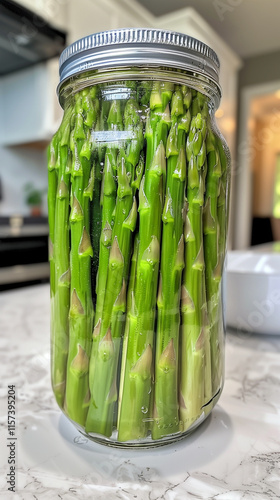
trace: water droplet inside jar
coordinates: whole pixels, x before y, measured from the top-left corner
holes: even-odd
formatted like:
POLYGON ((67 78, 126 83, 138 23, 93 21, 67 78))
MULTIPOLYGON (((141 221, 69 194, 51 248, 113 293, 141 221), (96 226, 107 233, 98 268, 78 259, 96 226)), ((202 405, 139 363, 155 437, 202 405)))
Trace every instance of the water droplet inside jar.
POLYGON ((142 406, 141 409, 142 413, 146 414, 148 412, 148 408, 146 406, 142 406))

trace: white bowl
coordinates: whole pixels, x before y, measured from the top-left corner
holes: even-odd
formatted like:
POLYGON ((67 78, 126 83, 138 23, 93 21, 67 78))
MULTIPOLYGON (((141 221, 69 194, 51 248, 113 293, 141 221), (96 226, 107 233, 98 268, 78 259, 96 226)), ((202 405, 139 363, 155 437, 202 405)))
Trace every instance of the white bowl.
POLYGON ((228 254, 225 280, 226 302, 226 322, 228 326, 254 333, 280 334, 280 257, 279 244, 262 245, 250 248, 246 251, 229 251, 228 254))

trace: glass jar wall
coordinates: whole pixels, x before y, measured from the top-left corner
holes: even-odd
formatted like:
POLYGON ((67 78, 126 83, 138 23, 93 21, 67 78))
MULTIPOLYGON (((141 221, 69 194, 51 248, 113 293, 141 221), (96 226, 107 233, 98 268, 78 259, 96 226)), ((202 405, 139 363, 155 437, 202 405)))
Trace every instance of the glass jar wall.
POLYGON ((63 120, 49 147, 49 190, 48 194, 50 238, 52 384, 57 403, 79 430, 97 441, 116 446, 153 446, 171 442, 184 436, 205 419, 219 398, 223 383, 224 349, 224 331, 222 311, 221 282, 226 246, 229 175, 229 157, 227 147, 216 127, 214 114, 219 92, 212 81, 189 71, 177 71, 170 68, 135 68, 86 72, 68 77, 60 88, 60 98, 64 108, 63 120))

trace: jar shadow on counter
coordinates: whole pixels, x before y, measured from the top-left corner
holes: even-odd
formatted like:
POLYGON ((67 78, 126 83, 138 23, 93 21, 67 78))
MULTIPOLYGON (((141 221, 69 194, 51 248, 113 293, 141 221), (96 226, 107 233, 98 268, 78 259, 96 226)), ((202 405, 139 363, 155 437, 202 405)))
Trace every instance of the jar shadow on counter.
POLYGON ((32 470, 33 475, 46 475, 54 481, 67 478, 75 480, 79 480, 88 485, 93 485, 98 488, 98 485, 108 486, 132 483, 159 483, 182 479, 193 470, 199 469, 214 460, 228 449, 233 438, 234 430, 231 418, 218 404, 207 419, 191 434, 186 438, 173 444, 149 449, 120 449, 104 446, 91 441, 78 432, 68 419, 56 411, 41 412, 40 416, 33 414, 29 419, 28 425, 21 433, 19 444, 21 455, 25 470, 32 470))
POLYGON ((216 458, 228 448, 233 436, 233 425, 230 417, 218 404, 207 419, 190 435, 176 443, 155 448, 143 449, 119 449, 107 447, 94 442, 79 433, 71 423, 62 415, 59 421, 59 431, 62 437, 68 442, 69 446, 80 449, 78 454, 91 453, 90 459, 105 479, 120 481, 129 479, 122 476, 137 468, 143 472, 143 467, 147 472, 156 471, 158 475, 164 477, 181 474, 189 470, 193 470, 202 466, 216 458))

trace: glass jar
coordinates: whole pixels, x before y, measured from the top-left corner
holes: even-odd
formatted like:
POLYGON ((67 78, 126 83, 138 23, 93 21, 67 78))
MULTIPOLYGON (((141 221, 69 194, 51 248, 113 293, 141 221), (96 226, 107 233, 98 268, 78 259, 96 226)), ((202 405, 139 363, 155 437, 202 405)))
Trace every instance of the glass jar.
POLYGON ((220 102, 220 88, 218 82, 219 62, 215 53, 204 44, 184 34, 150 29, 121 29, 89 36, 66 48, 60 59, 59 100, 64 109, 63 120, 49 147, 49 189, 48 193, 50 241, 52 387, 59 407, 82 433, 99 442, 115 446, 157 446, 180 439, 197 427, 209 414, 220 396, 223 384, 224 360, 224 330, 222 308, 221 283, 226 247, 229 182, 229 151, 216 126, 214 113, 220 102))

